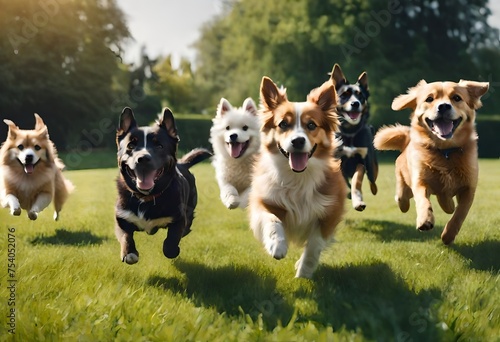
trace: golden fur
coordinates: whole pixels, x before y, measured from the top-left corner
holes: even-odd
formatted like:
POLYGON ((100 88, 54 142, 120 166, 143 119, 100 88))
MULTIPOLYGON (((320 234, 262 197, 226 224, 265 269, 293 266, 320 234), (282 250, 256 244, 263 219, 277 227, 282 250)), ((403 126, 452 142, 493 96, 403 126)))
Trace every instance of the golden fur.
POLYGON ((401 154, 396 161, 396 199, 402 212, 407 212, 410 206, 409 199, 414 196, 417 213, 416 227, 420 230, 428 230, 433 228, 434 224, 433 210, 429 199, 430 195, 436 195, 440 206, 446 213, 453 215, 442 232, 441 239, 446 244, 453 242, 461 227, 468 213, 473 201, 478 179, 477 144, 477 135, 475 129, 476 110, 481 107, 480 97, 488 91, 489 83, 462 80, 458 83, 450 82, 442 82, 426 83, 423 79, 406 94, 396 97, 392 104, 392 110, 412 109, 411 127, 398 125, 380 128, 374 139, 374 146, 380 150, 400 150, 401 154), (453 201, 456 196, 457 206, 453 201))
POLYGON ((305 102, 289 102, 284 89, 278 89, 271 79, 264 77, 261 84, 261 148, 254 170, 249 203, 250 224, 255 236, 263 243, 267 252, 277 260, 286 256, 289 241, 305 247, 302 255, 296 264, 296 277, 311 277, 318 263, 321 251, 326 247, 343 215, 346 195, 346 186, 340 170, 340 162, 331 156, 338 143, 333 137, 338 125, 335 109, 335 92, 332 85, 326 84, 312 91, 305 102), (298 147, 293 145, 296 138, 304 143, 298 147))
POLYGON ((63 205, 73 187, 72 183, 65 179, 61 171, 65 166, 57 156, 57 152, 53 143, 49 140, 48 129, 39 115, 35 113, 36 125, 33 130, 21 130, 10 120, 3 120, 9 127, 8 136, 0 150, 0 199, 2 206, 10 208, 11 214, 16 216, 20 215, 22 209, 27 210, 29 219, 36 220, 40 212, 49 205, 53 199, 55 208, 54 219, 57 220, 63 205), (28 154, 33 163, 26 162, 28 154))

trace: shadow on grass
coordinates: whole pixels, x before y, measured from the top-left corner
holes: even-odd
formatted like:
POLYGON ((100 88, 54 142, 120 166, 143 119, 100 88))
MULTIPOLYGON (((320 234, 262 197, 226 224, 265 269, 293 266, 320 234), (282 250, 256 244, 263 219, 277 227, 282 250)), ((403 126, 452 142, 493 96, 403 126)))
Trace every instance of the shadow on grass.
POLYGON ((353 229, 359 230, 376 236, 380 241, 419 241, 440 240, 441 230, 439 226, 429 231, 420 231, 415 228, 415 225, 401 224, 390 221, 380 220, 362 220, 356 221, 348 220, 347 223, 353 226, 353 229))
POLYGON ((84 246, 102 244, 108 237, 100 237, 95 235, 89 231, 69 231, 63 228, 64 229, 57 229, 53 235, 49 236, 44 235, 40 235, 31 240, 30 242, 35 245, 61 245, 80 246, 84 246))
POLYGON ((182 284, 177 278, 168 278, 161 276, 152 276, 147 281, 148 285, 183 294, 193 299, 196 305, 217 308, 218 312, 230 315, 241 315, 240 308, 254 320, 261 314, 263 320, 267 327, 275 327, 279 321, 288 322, 293 314, 293 308, 275 288, 276 284, 275 278, 269 277, 263 278, 248 268, 240 266, 226 266, 215 268, 211 268, 201 264, 178 261, 174 264, 182 272, 186 274, 187 282, 182 284))
MULTIPOLYGON (((316 284, 316 289, 313 295, 318 307, 317 313, 307 317, 301 317, 305 321, 311 320, 326 325, 331 325, 335 331, 343 327, 352 331, 362 331, 365 338, 372 340, 419 341, 433 341, 442 340, 443 331, 438 328, 437 304, 441 299, 441 293, 437 289, 423 290, 417 294, 408 287, 404 280, 392 272, 389 266, 380 262, 368 264, 338 268, 323 265, 319 268, 314 277, 316 284)), ((300 297, 312 295, 301 293, 295 294, 300 297)))
POLYGON ((492 272, 496 273, 500 272, 500 241, 496 240, 485 240, 472 245, 458 244, 452 244, 450 247, 467 259, 471 260, 471 267, 479 270, 492 272))

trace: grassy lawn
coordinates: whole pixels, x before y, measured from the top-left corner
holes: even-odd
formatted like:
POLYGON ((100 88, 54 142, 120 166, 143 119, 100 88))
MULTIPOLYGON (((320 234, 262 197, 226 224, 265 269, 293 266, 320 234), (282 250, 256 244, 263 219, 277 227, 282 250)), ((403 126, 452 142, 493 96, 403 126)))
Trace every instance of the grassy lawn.
POLYGON ((335 243, 322 254, 320 266, 312 280, 294 279, 294 264, 302 250, 293 247, 285 259, 277 261, 268 256, 248 228, 246 213, 240 210, 228 211, 220 202, 213 169, 207 162, 193 167, 199 190, 199 203, 192 233, 181 241, 181 255, 175 260, 168 260, 162 255, 163 229, 153 236, 140 233, 135 236, 141 258, 138 264, 131 266, 119 262, 119 245, 114 236, 115 169, 67 171, 66 175, 78 187, 63 210, 59 223, 52 222, 52 207, 43 212, 36 222, 29 221, 23 211, 22 217, 11 217, 6 209, 0 210, 0 303, 0 340, 37 341, 336 341, 499 341, 500 321, 500 189, 498 160, 481 160, 479 187, 474 204, 461 232, 452 246, 446 247, 440 241, 440 233, 449 216, 442 212, 435 203, 436 226, 432 232, 416 232, 414 202, 409 213, 401 214, 394 201, 394 170, 391 164, 382 164, 378 183, 379 194, 373 197, 365 187, 367 209, 360 214, 349 206, 335 243), (8 334, 10 290, 8 286, 8 228, 15 228, 15 335, 8 334))

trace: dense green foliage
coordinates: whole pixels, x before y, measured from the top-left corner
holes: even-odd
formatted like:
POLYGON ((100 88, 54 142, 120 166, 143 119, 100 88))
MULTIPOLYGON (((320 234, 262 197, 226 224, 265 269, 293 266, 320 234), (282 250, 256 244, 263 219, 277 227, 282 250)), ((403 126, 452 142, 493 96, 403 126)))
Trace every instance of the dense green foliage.
POLYGON ((294 264, 301 252, 299 248, 291 248, 286 259, 276 261, 267 254, 248 228, 247 213, 241 210, 228 211, 220 201, 212 165, 205 163, 193 167, 199 191, 199 201, 192 233, 182 240, 180 257, 173 261, 165 259, 161 250, 165 230, 153 236, 138 232, 136 239, 141 258, 138 264, 131 266, 119 262, 119 245, 114 235, 115 169, 65 172, 77 187, 62 212, 60 222, 53 222, 51 208, 41 213, 37 222, 29 221, 26 216, 11 217, 6 209, 0 209, 0 285, 0 341, 35 341, 386 341, 497 341, 500 324, 500 262, 498 256, 500 245, 499 217, 494 204, 500 202, 499 160, 481 160, 478 192, 473 206, 455 243, 447 248, 440 242, 439 235, 449 216, 435 206, 436 226, 433 231, 423 233, 415 230, 414 202, 409 213, 402 215, 393 200, 394 190, 394 164, 381 164, 378 196, 372 196, 366 188, 367 209, 361 214, 349 207, 337 235, 337 241, 322 254, 320 265, 312 280, 294 279, 294 264), (16 336, 7 334, 8 313, 7 262, 8 228, 15 228, 15 305, 16 336))

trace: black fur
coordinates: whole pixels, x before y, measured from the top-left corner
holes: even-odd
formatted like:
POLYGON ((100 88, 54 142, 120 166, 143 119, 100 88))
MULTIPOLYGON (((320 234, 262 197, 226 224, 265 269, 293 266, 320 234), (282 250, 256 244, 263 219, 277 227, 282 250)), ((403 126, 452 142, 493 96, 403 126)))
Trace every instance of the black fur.
POLYGON ((138 261, 139 253, 136 248, 133 236, 134 232, 145 230, 150 234, 155 234, 159 228, 168 228, 167 236, 163 245, 163 253, 168 258, 176 258, 180 252, 179 244, 182 237, 188 234, 194 217, 194 212, 197 202, 197 193, 194 176, 188 171, 190 167, 210 157, 211 153, 204 149, 194 149, 185 156, 178 162, 176 156, 178 141, 177 131, 172 113, 168 108, 164 110, 162 118, 154 125, 150 127, 138 127, 131 109, 125 108, 120 117, 120 127, 117 132, 118 164, 120 172, 117 182, 118 196, 116 207, 116 235, 121 244, 121 260, 131 264, 138 261), (154 185, 148 189, 141 189, 138 184, 152 185, 152 174, 155 175, 154 185), (139 183, 141 177, 145 180, 139 183))

